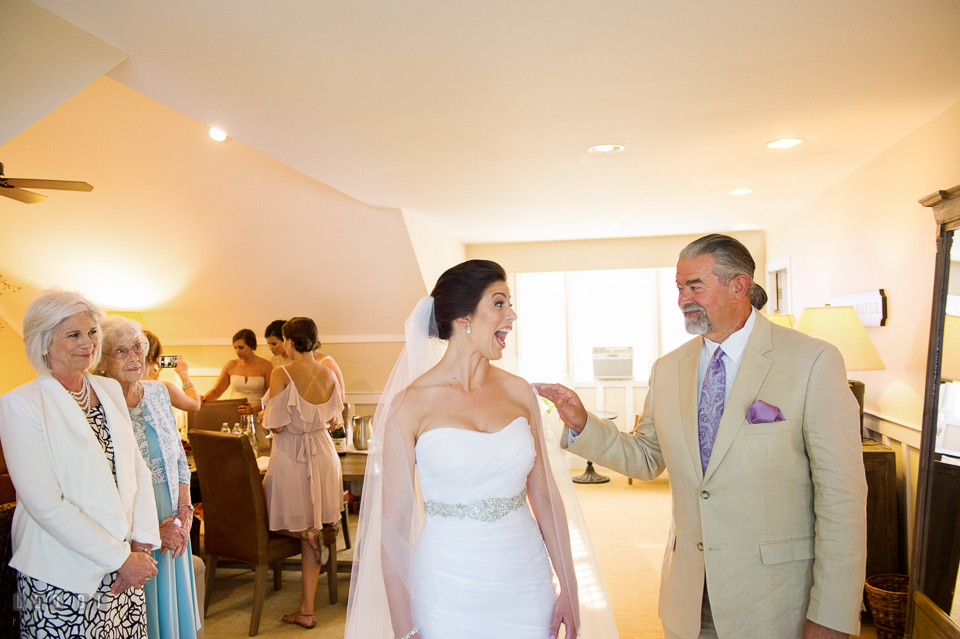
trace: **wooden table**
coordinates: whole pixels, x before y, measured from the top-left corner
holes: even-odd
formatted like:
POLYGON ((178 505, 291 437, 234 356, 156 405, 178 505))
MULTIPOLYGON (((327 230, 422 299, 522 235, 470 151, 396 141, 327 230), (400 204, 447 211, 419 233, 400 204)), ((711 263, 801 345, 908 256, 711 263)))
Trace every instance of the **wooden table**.
POLYGON ((347 452, 345 456, 340 458, 343 480, 345 484, 352 481, 363 481, 364 477, 367 459, 367 455, 363 454, 347 452))

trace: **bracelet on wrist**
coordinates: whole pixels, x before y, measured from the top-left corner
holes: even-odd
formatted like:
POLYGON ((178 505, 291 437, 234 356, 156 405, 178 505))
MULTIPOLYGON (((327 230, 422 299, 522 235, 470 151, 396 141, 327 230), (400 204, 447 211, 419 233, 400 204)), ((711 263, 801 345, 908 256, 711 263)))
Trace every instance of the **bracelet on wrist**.
POLYGON ((182 508, 188 508, 191 512, 195 512, 195 507, 190 503, 183 503, 185 504, 181 504, 178 506, 178 510, 182 508))
POLYGON ((192 381, 188 381, 182 385, 182 390, 185 391, 189 389, 189 388, 193 388, 195 385, 192 381))
POLYGON ((411 631, 402 637, 398 638, 401 639, 409 639, 418 633, 418 630, 415 626, 411 631))
POLYGON ((149 554, 151 552, 151 548, 145 545, 142 545, 137 543, 131 542, 130 546, 131 548, 131 552, 140 552, 149 554))

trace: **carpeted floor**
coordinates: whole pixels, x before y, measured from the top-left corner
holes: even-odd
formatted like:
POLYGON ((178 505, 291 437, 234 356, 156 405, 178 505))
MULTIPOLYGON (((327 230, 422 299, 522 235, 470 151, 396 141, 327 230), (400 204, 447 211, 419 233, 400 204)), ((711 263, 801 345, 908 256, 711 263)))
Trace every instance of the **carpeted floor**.
MULTIPOLYGON (((601 473, 612 478, 608 484, 577 485, 576 489, 591 535, 615 620, 622 639, 662 639, 663 635, 656 611, 662 557, 669 526, 670 510, 669 482, 665 477, 649 483, 636 481, 629 486, 626 478, 610 471, 598 468, 601 473)), ((315 606, 319 626, 311 631, 281 623, 281 614, 295 611, 299 602, 299 572, 285 572, 282 591, 268 589, 259 634, 270 637, 301 637, 305 634, 320 639, 339 639, 343 637, 350 576, 344 574, 339 577, 339 602, 333 606, 328 603, 323 575, 315 606)), ((231 639, 248 635, 253 589, 253 573, 249 570, 220 570, 218 574, 206 621, 205 639, 231 639)), ((874 628, 865 626, 861 638, 875 638, 874 628)), ((342 561, 349 561, 353 552, 344 550, 338 555, 342 561)), ((357 523, 353 516, 352 530, 357 523)))

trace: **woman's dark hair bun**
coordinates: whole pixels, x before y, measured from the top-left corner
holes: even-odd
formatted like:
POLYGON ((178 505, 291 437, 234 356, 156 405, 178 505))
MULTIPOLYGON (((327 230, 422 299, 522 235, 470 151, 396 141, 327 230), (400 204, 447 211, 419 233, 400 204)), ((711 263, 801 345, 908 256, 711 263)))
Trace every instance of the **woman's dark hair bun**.
POLYGON ((468 260, 449 269, 440 276, 431 294, 434 299, 434 309, 438 333, 430 335, 447 341, 452 334, 453 322, 474 312, 488 287, 492 284, 506 281, 506 272, 498 263, 487 260, 468 260))
POLYGON ((312 352, 317 347, 318 341, 318 330, 316 324, 312 319, 305 317, 294 317, 283 324, 282 331, 284 339, 290 339, 296 351, 302 353, 312 352))

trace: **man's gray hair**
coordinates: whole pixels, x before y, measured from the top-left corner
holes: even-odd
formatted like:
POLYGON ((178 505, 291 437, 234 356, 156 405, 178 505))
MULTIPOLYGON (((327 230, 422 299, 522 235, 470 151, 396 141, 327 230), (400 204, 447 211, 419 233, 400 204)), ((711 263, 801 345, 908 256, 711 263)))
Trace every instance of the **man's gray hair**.
POLYGON ((132 319, 121 316, 110 316, 101 323, 101 354, 93 370, 99 374, 105 374, 106 368, 106 359, 111 356, 118 346, 125 342, 129 342, 135 339, 147 345, 148 341, 143 333, 140 323, 132 319))
MULTIPOLYGON (((27 357, 38 376, 52 374, 47 353, 55 330, 62 321, 77 314, 86 313, 90 314, 98 328, 105 317, 102 310, 79 293, 56 287, 39 291, 31 300, 25 313, 23 323, 23 336, 27 357)), ((91 361, 99 360, 100 347, 98 343, 91 361)))
POLYGON ((687 245, 680 253, 680 259, 691 260, 704 255, 710 255, 714 257, 715 265, 713 272, 721 281, 724 286, 728 284, 737 276, 746 275, 750 281, 749 295, 751 303, 757 309, 763 308, 767 301, 767 296, 763 288, 753 280, 756 266, 754 260, 749 251, 741 242, 730 236, 719 234, 710 234, 694 241, 687 245))

